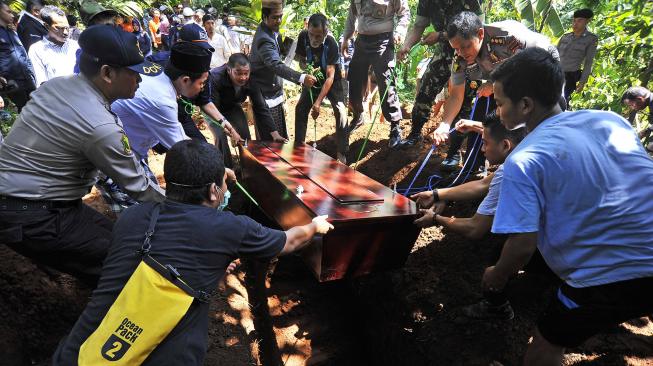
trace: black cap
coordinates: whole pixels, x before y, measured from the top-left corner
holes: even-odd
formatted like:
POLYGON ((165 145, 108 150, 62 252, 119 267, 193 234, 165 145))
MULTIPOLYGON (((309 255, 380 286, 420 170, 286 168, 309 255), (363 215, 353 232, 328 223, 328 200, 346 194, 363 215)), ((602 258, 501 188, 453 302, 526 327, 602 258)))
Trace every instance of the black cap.
POLYGON ((584 9, 576 10, 573 15, 573 18, 580 18, 591 19, 593 16, 594 15, 592 10, 587 8, 584 9))
POLYGON ((192 42, 203 48, 208 50, 214 53, 215 50, 209 43, 208 35, 204 29, 197 24, 191 23, 183 26, 179 33, 179 36, 182 41, 192 42))
POLYGON ((204 48, 193 42, 177 42, 172 47, 170 55, 170 61, 174 67, 182 71, 199 74, 210 70, 210 65, 212 54, 212 52, 204 48))
POLYGON ((88 28, 80 34, 79 43, 82 50, 82 57, 88 57, 97 62, 113 66, 125 67, 144 75, 151 76, 159 75, 164 69, 159 65, 145 60, 135 35, 124 31, 120 28, 112 25, 96 25, 88 28))

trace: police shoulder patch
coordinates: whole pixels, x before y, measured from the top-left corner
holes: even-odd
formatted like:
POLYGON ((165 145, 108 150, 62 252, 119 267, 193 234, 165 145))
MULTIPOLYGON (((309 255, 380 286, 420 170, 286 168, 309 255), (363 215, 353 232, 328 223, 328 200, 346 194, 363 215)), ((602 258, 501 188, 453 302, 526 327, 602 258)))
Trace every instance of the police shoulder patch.
POLYGON ((131 155, 132 154, 132 150, 130 146, 130 144, 128 138, 124 132, 122 132, 121 142, 123 146, 123 151, 124 149, 125 154, 131 155))

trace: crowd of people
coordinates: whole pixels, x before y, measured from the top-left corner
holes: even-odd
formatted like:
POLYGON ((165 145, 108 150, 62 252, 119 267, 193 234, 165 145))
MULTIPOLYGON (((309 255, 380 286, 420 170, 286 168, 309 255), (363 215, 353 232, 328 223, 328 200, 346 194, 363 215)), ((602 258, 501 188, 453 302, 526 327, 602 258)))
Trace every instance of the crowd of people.
MULTIPOLYGON (((420 0, 413 26, 407 0, 352 0, 344 32, 337 42, 325 14, 312 14, 292 46, 279 36, 285 7, 281 0, 262 0, 262 20, 251 36, 228 12, 219 16, 213 8, 194 10, 185 6, 151 8, 142 18, 126 17, 91 0, 81 3, 79 11, 85 29, 80 33, 71 14, 39 0, 29 0, 18 20, 5 2, 0 2, 0 95, 12 102, 20 113, 7 138, 0 142, 0 242, 38 263, 74 275, 95 289, 88 307, 52 357, 55 365, 83 364, 99 354, 107 360, 139 360, 145 364, 201 364, 206 350, 208 304, 204 295, 212 293, 234 259, 247 255, 266 259, 300 250, 315 235, 334 229, 324 216, 315 217, 311 223, 282 232, 267 228, 247 217, 224 211, 231 197, 226 183, 236 181, 229 145, 252 139, 289 143, 283 80, 303 86, 295 111, 295 143, 305 141, 309 116, 317 119, 327 98, 334 113, 338 161, 347 164, 350 132, 364 124, 363 99, 370 72, 376 77, 383 116, 390 125, 389 148, 397 151, 419 145, 436 96, 447 90, 439 127, 434 132, 434 144, 450 143, 442 169, 459 169, 459 150, 466 136, 480 151, 467 169, 474 170, 486 160, 499 169, 480 180, 412 195, 420 209, 415 224, 421 227, 437 225, 475 240, 490 232, 509 235, 499 260, 482 275, 483 300, 462 310, 469 318, 509 320, 515 315, 504 288, 511 277, 524 268, 543 267, 561 286, 538 324, 524 361, 528 365, 561 365, 565 347, 575 347, 595 334, 621 322, 653 312, 653 300, 639 293, 653 290, 653 200, 653 163, 640 139, 651 137, 653 112, 647 126, 636 132, 628 121, 610 111, 566 111, 572 93, 583 90, 589 78, 599 39, 586 28, 594 13, 588 8, 575 11, 572 29, 554 46, 548 38, 511 19, 486 24, 478 0, 420 0), (121 292, 152 257, 163 266, 166 278, 182 279, 182 289, 193 297, 181 320, 157 341, 136 337, 145 325, 128 319, 113 325, 111 314, 122 311, 121 292), (416 94, 410 132, 404 139, 399 123, 403 117, 395 84, 395 67, 418 41, 435 47, 416 94), (482 203, 472 218, 442 217, 447 202, 482 198, 482 203), (119 216, 115 223, 81 202, 94 185, 119 216), (147 165, 150 152, 166 153, 164 167, 165 191, 147 165), (193 119, 196 106, 209 122, 215 145, 210 144, 193 119), (98 333, 118 328, 105 345, 97 344, 98 333), (254 137, 243 104, 248 99, 254 114, 254 137), (110 348, 116 339, 122 351, 110 348), (436 31, 422 35, 429 25, 436 31)), ((622 102, 636 112, 653 106, 653 93, 636 85, 623 93, 622 102)))

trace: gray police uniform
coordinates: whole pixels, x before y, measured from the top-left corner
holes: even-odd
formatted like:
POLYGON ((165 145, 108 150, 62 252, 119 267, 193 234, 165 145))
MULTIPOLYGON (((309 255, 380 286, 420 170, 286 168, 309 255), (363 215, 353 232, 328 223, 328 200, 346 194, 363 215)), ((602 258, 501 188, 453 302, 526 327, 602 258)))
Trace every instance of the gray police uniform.
POLYGON ((518 52, 522 49, 534 47, 538 47, 546 50, 550 53, 558 60, 560 59, 557 49, 551 43, 547 37, 543 35, 532 31, 519 22, 512 20, 498 22, 489 24, 484 26, 485 34, 480 51, 474 63, 470 65, 461 57, 456 57, 452 64, 452 71, 451 80, 454 85, 459 85, 464 83, 465 79, 474 80, 484 79, 485 80, 491 80, 490 74, 498 65, 518 52), (521 45, 515 52, 511 51, 508 47, 508 45, 512 39, 516 39, 521 45))
POLYGON ((344 34, 344 39, 350 39, 357 27, 359 34, 355 42, 355 51, 351 61, 348 75, 349 85, 349 97, 356 115, 360 115, 364 112, 362 103, 364 87, 367 85, 368 71, 371 64, 379 86, 379 91, 381 96, 387 93, 382 109, 385 119, 391 123, 391 137, 400 137, 399 122, 402 118, 399 99, 394 85, 394 46, 393 31, 405 38, 407 27, 410 17, 410 12, 407 0, 351 0, 348 17, 346 23, 344 34), (395 18, 397 19, 395 28, 395 18))
POLYGON ((564 91, 565 99, 569 102, 571 95, 576 88, 578 82, 585 84, 588 79, 592 69, 593 60, 597 50, 598 41, 598 37, 594 34, 586 30, 580 37, 576 37, 572 31, 563 35, 559 41, 557 48, 559 52, 561 61, 561 66, 565 74, 565 87, 564 91))
POLYGON ((112 225, 110 220, 82 203, 81 198, 88 193, 96 180, 99 169, 111 177, 134 198, 147 201, 163 201, 164 193, 155 182, 147 179, 142 167, 135 159, 118 117, 110 111, 110 106, 100 91, 83 75, 74 75, 50 80, 32 94, 32 100, 26 105, 0 148, 0 241, 7 244, 19 253, 90 282, 96 281, 100 273, 102 262, 107 253, 112 225))
MULTIPOLYGON (((484 37, 481 49, 474 63, 470 65, 461 57, 457 56, 452 63, 451 70, 451 81, 453 85, 460 85, 467 81, 471 83, 467 89, 461 110, 457 118, 469 118, 472 108, 472 100, 476 94, 477 80, 491 80, 491 72, 501 63, 522 49, 534 47, 538 47, 546 50, 559 60, 558 52, 546 36, 532 31, 521 23, 513 20, 500 21, 502 22, 491 23, 484 26, 484 37), (519 42, 520 47, 513 52, 507 47, 513 39, 519 42)), ((482 120, 485 115, 485 110, 492 110, 496 107, 491 96, 488 100, 478 100, 478 105, 471 119, 482 120)), ((464 135, 455 132, 450 135, 450 144, 447 156, 451 157, 458 151, 464 139, 464 135)), ((477 161, 477 166, 484 161, 483 157, 477 161)))

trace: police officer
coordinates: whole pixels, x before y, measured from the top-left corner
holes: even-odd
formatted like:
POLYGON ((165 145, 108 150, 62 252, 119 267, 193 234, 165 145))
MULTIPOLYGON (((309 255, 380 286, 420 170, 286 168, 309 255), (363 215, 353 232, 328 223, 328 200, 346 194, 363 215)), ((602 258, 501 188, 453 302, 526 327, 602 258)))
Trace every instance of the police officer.
POLYGON ((25 106, 6 139, 0 147, 0 241, 20 253, 57 269, 74 275, 92 284, 97 281, 109 245, 112 223, 104 216, 82 203, 81 198, 88 193, 96 179, 98 169, 110 175, 133 197, 146 201, 163 201, 164 195, 157 183, 148 179, 133 154, 119 118, 112 112, 110 105, 115 100, 133 97, 141 79, 139 75, 153 70, 138 49, 136 37, 113 26, 104 25, 91 27, 82 33, 79 43, 82 49, 81 74, 52 79, 33 92, 31 101, 25 106))
POLYGON ((436 31, 428 34, 422 39, 421 43, 427 45, 435 45, 434 53, 422 78, 412 111, 412 126, 411 131, 407 138, 401 141, 400 146, 405 147, 413 146, 421 140, 421 130, 430 115, 432 104, 449 79, 454 52, 448 42, 446 31, 446 27, 450 18, 463 11, 468 10, 480 15, 482 14, 481 7, 478 0, 420 0, 417 9, 417 15, 414 25, 409 31, 405 41, 397 55, 399 61, 403 60, 422 35, 425 29, 431 24, 436 31))
POLYGON ((358 33, 355 44, 355 52, 350 64, 349 81, 349 98, 354 111, 354 115, 351 125, 353 130, 363 123, 363 91, 367 83, 369 69, 371 64, 378 83, 380 95, 386 95, 381 104, 384 117, 391 125, 389 148, 397 148, 401 139, 401 131, 399 123, 402 118, 399 99, 394 84, 394 61, 395 44, 399 45, 405 37, 407 28, 410 18, 410 12, 407 0, 352 0, 345 28, 341 50, 343 56, 347 57, 347 47, 349 40, 357 29, 358 33))
POLYGON ((561 65, 565 75, 565 81, 564 94, 566 102, 568 103, 574 90, 581 93, 591 73, 593 61, 597 49, 598 37, 587 30, 587 25, 593 16, 592 9, 581 9, 575 11, 573 15, 572 32, 567 33, 561 37, 557 47, 560 55, 561 65))
MULTIPOLYGON (((513 20, 508 20, 484 25, 478 15, 472 12, 465 11, 458 14, 451 19, 447 28, 447 35, 451 46, 455 51, 457 55, 452 63, 450 96, 445 104, 442 121, 435 133, 435 143, 439 144, 447 140, 451 123, 458 114, 464 101, 465 80, 491 80, 490 74, 499 64, 524 48, 537 47, 545 49, 557 59, 559 58, 557 50, 544 35, 531 31, 522 24, 513 20)), ((479 86, 476 93, 480 97, 490 97, 493 93, 492 82, 486 82, 479 86)))

